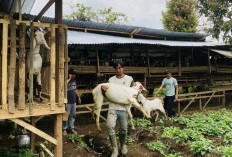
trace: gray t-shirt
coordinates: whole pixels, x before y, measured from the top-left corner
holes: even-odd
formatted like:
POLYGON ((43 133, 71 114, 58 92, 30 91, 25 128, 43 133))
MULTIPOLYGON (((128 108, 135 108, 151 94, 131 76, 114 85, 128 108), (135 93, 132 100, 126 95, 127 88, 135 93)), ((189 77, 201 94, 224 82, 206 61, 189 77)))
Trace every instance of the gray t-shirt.
POLYGON ((66 103, 71 104, 72 104, 76 103, 77 95, 76 93, 77 87, 76 79, 72 79, 68 82, 67 89, 67 96, 68 102, 66 103))
MULTIPOLYGON (((130 76, 126 75, 125 74, 123 78, 118 78, 115 76, 114 76, 109 79, 109 83, 113 83, 124 86, 129 87, 130 87, 132 82, 133 82, 133 78, 130 76)), ((125 105, 118 104, 113 102, 110 102, 109 105, 109 111, 110 109, 117 110, 126 110, 125 105)))
POLYGON ((174 96, 175 94, 175 88, 177 84, 178 86, 177 80, 175 78, 171 77, 170 79, 166 78, 163 79, 162 84, 163 85, 165 85, 166 91, 166 96, 174 96))

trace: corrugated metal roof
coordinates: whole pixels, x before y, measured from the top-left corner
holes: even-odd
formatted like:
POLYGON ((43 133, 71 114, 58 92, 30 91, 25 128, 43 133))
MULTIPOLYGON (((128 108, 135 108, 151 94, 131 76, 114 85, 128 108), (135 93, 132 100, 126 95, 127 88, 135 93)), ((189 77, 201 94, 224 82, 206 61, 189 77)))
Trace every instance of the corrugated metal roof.
MULTIPOLYGON (((16 2, 16 0, 0 0, 0 12, 2 13, 9 14, 13 12, 14 11, 14 7, 16 2)), ((35 0, 21 0, 22 12, 22 14, 26 13, 25 14, 31 13, 30 12, 34 4, 35 0)), ((18 8, 17 7, 16 12, 18 12, 18 8)))
POLYGON ((108 44, 142 44, 159 45, 183 47, 192 47, 217 46, 222 46, 226 44, 219 42, 208 42, 180 41, 161 40, 141 39, 135 39, 123 37, 114 36, 97 34, 95 33, 89 33, 74 31, 69 30, 68 33, 68 44, 87 44, 91 45, 108 44))
MULTIPOLYGON (((72 20, 65 20, 64 18, 63 23, 69 26, 76 27, 94 29, 106 30, 115 31, 129 33, 136 29, 140 29, 139 30, 137 33, 137 34, 153 36, 165 38, 172 40, 201 40, 201 41, 205 39, 207 35, 206 34, 196 33, 195 33, 175 32, 162 29, 155 29, 143 27, 131 26, 126 25, 110 24, 100 23, 92 22, 88 22, 72 20)), ((50 23, 54 23, 56 19, 49 17, 42 16, 40 20, 41 22, 50 23)), ((24 16, 23 14, 23 19, 26 20, 32 21, 35 17, 35 15, 25 14, 24 16)))
POLYGON ((212 51, 227 57, 230 58, 232 58, 232 52, 223 50, 211 49, 210 50, 212 51))

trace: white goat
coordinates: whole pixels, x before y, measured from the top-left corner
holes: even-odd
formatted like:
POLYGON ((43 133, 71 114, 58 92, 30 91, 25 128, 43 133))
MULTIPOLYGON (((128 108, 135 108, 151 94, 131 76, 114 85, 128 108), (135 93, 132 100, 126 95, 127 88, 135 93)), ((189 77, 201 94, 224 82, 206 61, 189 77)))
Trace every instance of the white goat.
POLYGON ((104 97, 102 91, 101 86, 108 86, 108 88, 105 93, 105 96, 111 101, 120 104, 125 105, 126 111, 127 111, 131 122, 132 128, 133 130, 134 128, 134 126, 132 120, 132 115, 130 109, 132 104, 133 105, 138 109, 148 118, 150 118, 150 117, 145 111, 141 105, 137 102, 136 98, 133 97, 133 95, 138 95, 138 93, 142 90, 146 90, 141 83, 137 82, 135 82, 133 87, 129 87, 123 86, 117 84, 111 83, 104 83, 100 84, 94 88, 92 92, 94 101, 96 105, 95 104, 93 113, 94 112, 96 111, 96 116, 97 114, 96 120, 96 124, 98 128, 98 130, 101 130, 99 123, 99 118, 101 109, 103 102, 104 97))
MULTIPOLYGON (((41 95, 41 74, 42 62, 42 58, 40 54, 40 45, 43 45, 45 48, 50 49, 44 37, 45 33, 41 31, 37 30, 34 34, 33 46, 34 46, 32 54, 33 54, 33 74, 37 76, 36 81, 37 81, 39 97, 41 101, 42 100, 41 95)), ((30 70, 30 51, 27 56, 27 60, 28 74, 30 70)), ((29 86, 29 83, 28 84, 29 86)))
POLYGON ((142 93, 141 92, 138 96, 138 102, 141 102, 143 106, 144 109, 149 116, 152 116, 150 115, 151 111, 155 111, 156 117, 155 121, 157 121, 159 114, 160 113, 156 110, 158 110, 164 114, 165 116, 166 117, 167 117, 166 114, 164 107, 162 98, 156 98, 152 100, 150 100, 146 99, 142 93))

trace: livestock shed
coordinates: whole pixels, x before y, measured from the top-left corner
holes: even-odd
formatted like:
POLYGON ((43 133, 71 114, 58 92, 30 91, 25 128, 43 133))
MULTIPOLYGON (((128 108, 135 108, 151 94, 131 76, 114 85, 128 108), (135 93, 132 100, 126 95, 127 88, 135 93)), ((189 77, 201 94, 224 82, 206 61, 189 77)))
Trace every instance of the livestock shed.
POLYGON ((67 103, 67 78, 64 76, 67 76, 68 61, 67 42, 67 25, 62 24, 62 0, 50 0, 36 17, 34 20, 22 20, 22 13, 29 13, 34 3, 34 0, 0 0, 0 47, 1 51, 0 60, 0 97, 1 101, 0 106, 0 120, 8 120, 12 121, 17 125, 21 126, 30 132, 31 140, 31 148, 34 153, 35 149, 35 137, 36 135, 53 144, 54 152, 55 157, 63 156, 62 125, 62 121, 65 114, 65 103, 67 103), (54 137, 37 128, 35 124, 45 116, 54 116, 54 137), (54 23, 44 22, 37 22, 43 14, 55 2, 55 19, 54 23), (41 84, 44 89, 43 83, 46 84, 49 91, 49 95, 41 94, 41 84), (41 57, 47 66, 42 68, 42 62, 41 57), (13 19, 13 15, 17 12, 18 17, 13 19), (40 45, 44 45, 47 49, 43 49, 40 45), (46 53, 46 59, 44 59, 44 53, 46 53))
MULTIPOLYGON (((78 69, 78 79, 79 89, 81 93, 90 93, 93 88, 99 83, 107 81, 109 77, 114 74, 114 69, 112 68, 112 64, 115 59, 123 59, 126 63, 125 73, 132 75, 134 79, 140 81, 149 89, 156 87, 159 85, 163 77, 163 73, 167 68, 173 71, 174 75, 182 86, 188 86, 197 85, 206 86, 209 84, 215 83, 218 81, 226 81, 231 82, 232 74, 232 52, 230 52, 230 45, 220 42, 206 41, 207 34, 197 33, 174 32, 160 29, 155 29, 143 27, 132 26, 113 24, 108 24, 70 20, 64 19, 62 22, 68 26, 68 36, 67 36, 69 56, 69 66, 78 69)), ((46 17, 41 17, 40 22, 54 22, 54 18, 46 17)), ((23 18, 27 20, 33 20, 36 16, 24 13, 23 18)), ((45 93, 49 92, 47 89, 45 93)))

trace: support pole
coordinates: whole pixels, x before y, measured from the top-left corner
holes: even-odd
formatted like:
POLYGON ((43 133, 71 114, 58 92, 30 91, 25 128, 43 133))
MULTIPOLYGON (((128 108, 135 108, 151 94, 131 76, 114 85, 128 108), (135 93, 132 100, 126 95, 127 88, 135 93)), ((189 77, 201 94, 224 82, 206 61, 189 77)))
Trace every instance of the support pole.
POLYGON ((96 46, 96 50, 97 64, 97 75, 100 76, 100 69, 99 56, 99 51, 97 47, 96 46))
POLYGON ((62 157, 63 155, 63 149, 62 145, 63 147, 62 140, 62 114, 56 114, 54 120, 54 135, 57 141, 57 145, 55 146, 54 155, 56 157, 62 157))
POLYGON ((149 76, 150 78, 150 63, 149 54, 148 53, 149 49, 147 47, 146 51, 147 65, 148 78, 149 76))
POLYGON ((22 5, 21 0, 18 0, 18 4, 19 14, 19 21, 22 21, 22 8, 21 3, 22 5))
POLYGON ((181 76, 181 48, 179 46, 178 57, 178 62, 179 60, 178 67, 178 76, 181 76))
MULTIPOLYGON (((35 152, 35 135, 32 131, 31 133, 31 149, 34 154, 35 152)), ((34 127, 36 127, 35 117, 31 117, 31 125, 34 127)))
POLYGON ((26 74, 25 65, 25 58, 26 54, 25 47, 26 28, 26 24, 24 23, 20 23, 19 28, 20 33, 19 34, 19 82, 18 101, 18 108, 23 110, 24 108, 25 110, 25 72, 26 74))
POLYGON ((65 68, 64 74, 65 72, 64 77, 64 95, 65 103, 67 103, 67 84, 68 70, 68 42, 67 44, 68 36, 68 29, 65 29, 65 42, 64 49, 65 63, 64 70, 65 68))
POLYGON ((223 91, 222 104, 224 108, 226 105, 226 93, 227 92, 223 91))
POLYGON ((15 80, 16 64, 16 22, 15 20, 11 20, 10 24, 11 29, 11 33, 10 52, 10 67, 9 71, 10 75, 8 76, 10 76, 8 80, 8 86, 9 84, 8 91, 8 99, 9 109, 9 113, 14 113, 15 111, 15 101, 14 96, 15 98, 14 92, 15 80))
POLYGON ((212 70, 211 69, 210 54, 210 51, 208 46, 208 63, 209 69, 209 73, 210 75, 212 70))
POLYGON ((178 101, 178 114, 180 114, 180 101, 178 101))
MULTIPOLYGON (((200 97, 199 102, 199 107, 201 111, 203 110, 202 105, 202 100, 200 97)), ((201 95, 199 96, 201 97, 201 95)))
POLYGON ((3 38, 2 43, 2 108, 3 110, 7 110, 8 106, 7 105, 7 79, 8 81, 7 75, 8 77, 7 72, 7 55, 8 47, 7 49, 8 45, 8 23, 3 23, 2 40, 3 38))
POLYGON ((31 23, 30 28, 30 62, 29 77, 29 113, 32 114, 33 112, 33 72, 34 74, 33 67, 33 54, 34 44, 33 46, 34 42, 34 27, 33 25, 35 24, 31 23))

